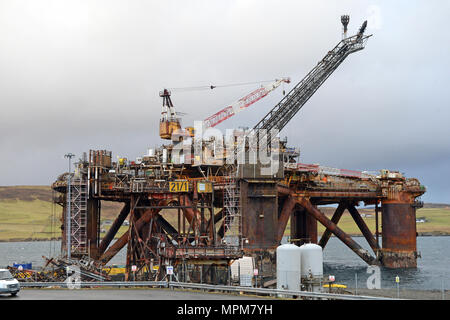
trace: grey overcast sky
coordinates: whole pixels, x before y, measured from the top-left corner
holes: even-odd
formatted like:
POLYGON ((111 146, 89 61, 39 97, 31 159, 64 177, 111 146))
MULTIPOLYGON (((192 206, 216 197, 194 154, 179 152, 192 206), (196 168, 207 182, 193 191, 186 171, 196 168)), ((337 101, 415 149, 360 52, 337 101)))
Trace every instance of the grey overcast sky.
MULTIPOLYGON (((341 38, 340 14, 350 14, 349 34, 354 34, 364 20, 368 20, 367 33, 373 33, 364 50, 349 56, 280 134, 288 137, 289 145, 301 148, 301 161, 348 169, 371 170, 387 169, 398 170, 410 177, 416 177, 429 189, 422 199, 428 202, 450 202, 450 125, 450 70, 449 1, 290 1, 282 0, 200 1, 28 0, 0 0, 0 185, 47 185, 68 168, 64 153, 73 152, 79 157, 91 148, 113 150, 113 156, 126 156, 131 159, 145 153, 147 148, 162 144, 157 132, 161 101, 158 92, 165 87, 184 87, 257 81, 289 76, 296 84, 341 38)), ((194 120, 201 120, 254 89, 248 86, 202 91, 174 91, 172 97, 177 110, 187 113, 183 118, 183 126, 192 125, 194 120)), ((240 126, 253 126, 282 98, 281 88, 218 127, 222 130, 240 126)))

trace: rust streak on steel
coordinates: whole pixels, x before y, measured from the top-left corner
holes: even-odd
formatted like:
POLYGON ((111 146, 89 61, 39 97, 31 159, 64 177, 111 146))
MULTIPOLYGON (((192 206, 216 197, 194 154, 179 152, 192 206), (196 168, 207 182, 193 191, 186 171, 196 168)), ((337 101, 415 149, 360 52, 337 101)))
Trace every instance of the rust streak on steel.
MULTIPOLYGON (((331 222, 332 222, 336 225, 337 225, 341 217, 347 206, 348 205, 344 202, 340 202, 332 217, 331 222)), ((324 249, 332 233, 330 229, 326 228, 326 229, 322 235, 321 240, 320 238, 319 245, 324 249)))
POLYGON ((297 197, 296 200, 303 208, 317 220, 333 233, 337 237, 353 251, 359 256, 367 263, 370 265, 377 265, 380 263, 373 257, 364 249, 358 244, 347 234, 326 217, 324 214, 314 207, 308 199, 301 197, 297 197))
POLYGON ((290 195, 289 195, 287 199, 285 201, 278 220, 277 243, 278 242, 280 242, 284 234, 285 229, 290 216, 296 204, 296 202, 294 198, 290 195))
POLYGON ((98 255, 101 256, 105 251, 106 250, 121 226, 128 215, 130 210, 130 203, 126 202, 124 206, 107 233, 102 240, 99 246, 99 251, 98 255))
POLYGON ((372 249, 376 254, 379 249, 379 246, 370 230, 355 207, 355 206, 351 205, 347 208, 362 233, 366 239, 372 249))

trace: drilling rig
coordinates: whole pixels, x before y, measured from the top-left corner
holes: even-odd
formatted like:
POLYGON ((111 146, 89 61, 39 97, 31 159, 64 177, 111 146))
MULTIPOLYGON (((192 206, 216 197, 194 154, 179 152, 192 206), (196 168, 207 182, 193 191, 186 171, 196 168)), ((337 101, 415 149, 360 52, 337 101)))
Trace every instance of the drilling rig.
MULTIPOLYGON (((344 38, 321 59, 317 65, 298 83, 248 132, 237 130, 222 154, 196 129, 192 145, 189 139, 171 139, 174 143, 152 150, 135 161, 112 161, 112 152, 104 150, 90 150, 89 157, 79 162, 69 192, 64 173, 51 186, 60 196, 54 200, 62 206, 62 255, 67 249, 67 243, 71 243, 71 253, 74 260, 91 260, 93 268, 103 268, 123 247, 127 249, 126 258, 127 278, 133 273, 139 279, 157 280, 166 277, 166 266, 172 266, 181 281, 225 283, 231 262, 245 255, 255 257, 261 277, 269 279, 274 277, 275 248, 280 244, 290 220, 290 240, 294 243, 317 243, 324 248, 333 234, 369 265, 381 265, 393 268, 416 267, 418 254, 416 249, 415 210, 422 204, 417 199, 426 191, 416 178, 406 178, 397 171, 382 170, 377 174, 296 162, 286 141, 280 141, 277 133, 286 126, 326 80, 350 54, 363 50, 370 35, 363 35, 368 22, 364 22, 355 35, 344 38), (100 238, 99 225, 102 200, 122 203, 122 209, 106 234, 100 238), (364 249, 337 225, 345 209, 349 212, 370 246, 372 253, 364 249), (251 162, 251 151, 256 145, 276 154, 277 168, 266 175, 263 161, 251 162), (370 231, 356 208, 361 203, 375 206, 376 228, 375 235, 370 231), (330 220, 318 206, 336 204, 337 208, 330 220), (71 225, 80 226, 68 236, 65 232, 67 208, 71 208, 69 214, 71 225), (114 238, 126 219, 130 222, 128 230, 113 243, 114 238), (212 152, 218 161, 208 162, 203 156, 205 151, 212 152), (325 226, 326 230, 318 240, 317 222, 325 226), (224 154, 233 154, 232 161, 220 157, 224 154), (184 153, 181 160, 179 146, 184 153)), ((181 126, 170 98, 170 91, 166 89, 159 94, 163 99, 163 111, 160 123, 160 137, 168 140, 181 126)), ((233 105, 202 121, 205 127, 216 125, 241 109, 233 105)))

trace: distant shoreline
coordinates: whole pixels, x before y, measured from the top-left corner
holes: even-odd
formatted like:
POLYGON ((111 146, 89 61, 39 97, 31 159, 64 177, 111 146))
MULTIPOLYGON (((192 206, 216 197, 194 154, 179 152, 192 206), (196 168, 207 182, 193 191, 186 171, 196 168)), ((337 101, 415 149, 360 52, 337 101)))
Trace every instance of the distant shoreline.
MULTIPOLYGON (((54 240, 60 241, 62 237, 57 237, 59 238, 24 238, 4 239, 0 239, 0 243, 17 242, 33 242, 52 241, 56 241, 54 240)), ((450 236, 450 233, 449 233, 438 231, 434 232, 426 232, 418 233, 418 237, 424 237, 443 236, 450 236)), ((361 234, 349 234, 349 236, 354 237, 363 237, 363 235, 361 234)), ((119 238, 115 238, 116 241, 119 238)), ((381 234, 380 237, 381 239, 381 234)))

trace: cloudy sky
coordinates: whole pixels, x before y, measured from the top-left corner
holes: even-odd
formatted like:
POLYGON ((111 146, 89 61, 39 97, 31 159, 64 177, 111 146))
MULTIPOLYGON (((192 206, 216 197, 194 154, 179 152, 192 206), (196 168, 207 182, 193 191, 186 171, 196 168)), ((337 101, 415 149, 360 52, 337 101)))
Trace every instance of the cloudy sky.
MULTIPOLYGON (((348 57, 280 134, 288 137, 289 145, 301 148, 301 161, 349 169, 374 170, 385 168, 403 172, 409 177, 416 177, 429 189, 423 199, 428 202, 450 202, 450 89, 450 37, 448 33, 449 1, 270 1, 252 0, 230 1, 184 1, 42 0, 38 1, 0 0, 0 185, 47 185, 68 168, 64 153, 71 152, 79 157, 91 148, 113 150, 113 156, 138 157, 149 148, 161 144, 157 128, 161 104, 160 89, 214 84, 219 85, 290 77, 295 85, 341 38, 340 14, 350 14, 349 34, 355 33, 364 20, 368 20, 367 33, 373 33, 365 49, 348 57)), ((192 125, 194 120, 201 120, 254 89, 255 85, 201 91, 173 91, 172 98, 177 110, 184 112, 183 125, 192 125)), ((220 129, 255 125, 282 97, 281 88, 250 108, 220 125, 220 129)))

